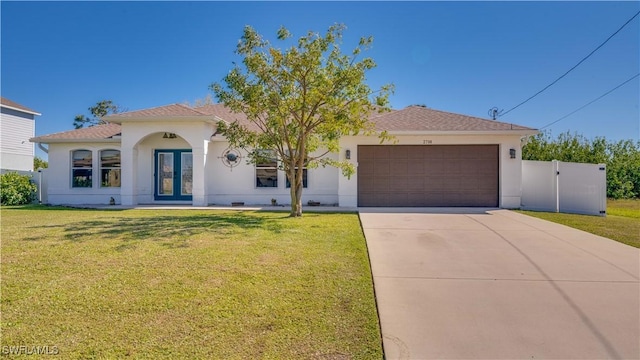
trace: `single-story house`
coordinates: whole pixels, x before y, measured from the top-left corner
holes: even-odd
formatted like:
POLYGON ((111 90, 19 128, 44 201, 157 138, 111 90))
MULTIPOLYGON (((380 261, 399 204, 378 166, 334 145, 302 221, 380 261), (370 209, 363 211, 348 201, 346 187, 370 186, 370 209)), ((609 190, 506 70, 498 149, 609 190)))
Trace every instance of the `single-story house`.
MULTIPOLYGON (((108 204, 111 198, 121 205, 154 204, 230 205, 233 201, 247 204, 271 204, 271 198, 282 204, 290 203, 288 184, 285 174, 277 169, 277 159, 259 164, 247 164, 244 151, 230 148, 228 142, 216 130, 217 121, 237 121, 252 126, 243 114, 234 113, 220 103, 191 108, 181 103, 106 116, 107 124, 31 138, 31 142, 48 144, 47 194, 49 204, 108 204)), ((522 139, 537 133, 535 129, 508 123, 440 111, 421 106, 410 106, 403 109, 370 116, 375 128, 395 136, 395 142, 380 144, 378 136, 345 136, 340 141, 340 153, 332 155, 339 159, 351 161, 357 168, 356 174, 350 178, 343 177, 338 169, 331 167, 307 168, 304 181, 303 204, 311 200, 324 204, 344 207, 369 206, 473 206, 515 208, 520 207, 522 175, 521 156, 522 139)))

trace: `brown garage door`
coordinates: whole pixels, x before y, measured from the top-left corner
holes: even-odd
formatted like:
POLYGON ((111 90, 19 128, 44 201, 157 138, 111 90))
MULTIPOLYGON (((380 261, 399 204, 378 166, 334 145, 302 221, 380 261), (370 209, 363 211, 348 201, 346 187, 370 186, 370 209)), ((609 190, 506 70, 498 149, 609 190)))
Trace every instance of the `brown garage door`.
POLYGON ((499 149, 498 145, 381 145, 379 146, 358 146, 358 207, 377 206, 414 206, 418 207, 435 206, 473 206, 498 207, 499 149))

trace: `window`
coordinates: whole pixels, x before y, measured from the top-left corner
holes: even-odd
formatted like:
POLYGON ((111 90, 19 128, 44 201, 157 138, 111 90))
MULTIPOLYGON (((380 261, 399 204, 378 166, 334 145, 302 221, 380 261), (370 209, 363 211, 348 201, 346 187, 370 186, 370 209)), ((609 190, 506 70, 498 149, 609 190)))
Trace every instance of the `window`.
POLYGON ((193 157, 191 152, 181 152, 181 195, 192 195, 193 179, 193 157))
POLYGON ((262 188, 265 187, 278 187, 278 181, 277 159, 274 151, 261 151, 257 153, 261 158, 257 161, 255 166, 256 172, 256 187, 262 188))
MULTIPOLYGON (((302 182, 303 188, 307 188, 308 184, 307 177, 308 172, 307 168, 303 168, 303 177, 302 182)), ((286 180, 286 188, 290 188, 291 186, 291 184, 288 178, 286 180)))
POLYGON ((89 150, 76 150, 72 152, 72 187, 79 188, 92 187, 92 152, 89 150))
POLYGON ((100 167, 101 183, 101 187, 121 187, 121 158, 119 150, 102 150, 100 153, 100 167))

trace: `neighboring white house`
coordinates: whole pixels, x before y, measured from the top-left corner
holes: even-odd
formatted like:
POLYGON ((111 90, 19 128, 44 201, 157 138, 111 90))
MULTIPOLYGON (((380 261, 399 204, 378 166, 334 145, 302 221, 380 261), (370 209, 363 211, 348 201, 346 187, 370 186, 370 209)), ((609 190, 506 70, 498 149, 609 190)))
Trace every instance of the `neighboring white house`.
POLYGON ((34 144, 28 141, 35 135, 35 117, 41 114, 22 105, 8 99, 0 97, 0 168, 2 172, 9 171, 33 171, 34 149, 34 144))
MULTIPOLYGON (((252 127, 244 115, 233 113, 220 104, 191 108, 180 103, 153 108, 111 115, 106 118, 108 124, 32 138, 32 142, 49 144, 48 202, 52 204, 107 204, 112 196, 121 205, 156 204, 230 205, 233 201, 248 204, 269 204, 273 198, 283 205, 290 202, 288 186, 284 172, 277 170, 277 159, 260 164, 247 164, 242 151, 230 148, 226 139, 215 131, 217 121, 238 122, 252 127)), ((335 167, 308 169, 303 194, 303 204, 310 200, 344 207, 367 206, 477 206, 515 208, 520 206, 522 176, 521 157, 521 138, 538 133, 534 129, 507 123, 439 111, 419 106, 410 106, 404 109, 371 116, 378 131, 385 130, 396 138, 396 142, 380 145, 378 136, 346 136, 341 139, 341 149, 336 158, 353 162, 357 167, 356 175, 346 179, 335 167)))

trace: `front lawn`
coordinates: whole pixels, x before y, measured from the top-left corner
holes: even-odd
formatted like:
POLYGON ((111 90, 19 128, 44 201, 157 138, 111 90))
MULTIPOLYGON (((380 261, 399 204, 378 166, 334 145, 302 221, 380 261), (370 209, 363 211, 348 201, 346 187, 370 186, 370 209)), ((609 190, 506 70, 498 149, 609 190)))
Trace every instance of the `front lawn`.
POLYGON ((365 241, 356 214, 328 214, 308 213, 302 218, 288 218, 287 213, 179 210, 141 210, 107 211, 38 207, 2 208, 2 251, 1 342, 3 346, 54 346, 63 358, 149 358, 254 359, 258 358, 373 359, 382 357, 381 341, 365 241))
POLYGON ((603 217, 584 215, 527 211, 520 211, 525 214, 572 227, 615 240, 628 245, 640 248, 640 200, 613 200, 609 199, 607 202, 607 216, 603 217))

